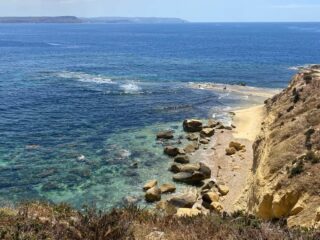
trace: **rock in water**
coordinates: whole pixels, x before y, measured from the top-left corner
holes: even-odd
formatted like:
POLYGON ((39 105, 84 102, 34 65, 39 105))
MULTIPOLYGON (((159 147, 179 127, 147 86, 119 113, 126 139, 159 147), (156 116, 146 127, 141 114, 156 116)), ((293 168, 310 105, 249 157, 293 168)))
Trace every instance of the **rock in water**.
POLYGON ((200 136, 203 138, 210 137, 214 135, 215 131, 213 128, 203 128, 200 133, 200 136))
POLYGON ((180 154, 185 154, 185 151, 180 149, 176 147, 170 146, 168 146, 164 148, 164 153, 168 155, 168 156, 175 157, 180 154))
POLYGON ((198 120, 194 119, 189 119, 191 120, 185 120, 183 123, 183 127, 184 131, 189 132, 200 132, 202 129, 202 122, 198 120))
POLYGON ((152 188, 147 191, 145 195, 145 198, 147 202, 151 202, 160 201, 161 199, 161 190, 156 186, 152 188))
POLYGON ((179 155, 174 158, 174 162, 178 163, 185 164, 190 162, 189 157, 186 155, 179 155))
POLYGON ((146 191, 156 186, 157 184, 157 180, 151 180, 149 181, 144 185, 143 190, 146 191))
POLYGON ((157 135, 157 139, 172 139, 174 138, 173 133, 172 131, 161 131, 163 132, 159 132, 157 135))
POLYGON ((191 173, 195 171, 199 171, 200 169, 200 164, 198 163, 193 163, 185 164, 173 163, 171 167, 171 171, 176 173, 181 172, 191 172, 191 173))
POLYGON ((206 179, 211 177, 211 171, 209 167, 202 163, 184 164, 178 164, 176 163, 172 165, 171 170, 172 171, 176 173, 173 177, 173 180, 178 182, 182 182, 190 184, 197 184, 206 179))
POLYGON ((188 172, 181 172, 173 175, 173 180, 178 182, 182 182, 190 184, 197 184, 207 178, 200 172, 196 171, 192 173, 188 172))
POLYGON ((175 185, 168 183, 166 183, 160 186, 160 188, 161 192, 164 193, 171 193, 175 192, 176 188, 175 185))

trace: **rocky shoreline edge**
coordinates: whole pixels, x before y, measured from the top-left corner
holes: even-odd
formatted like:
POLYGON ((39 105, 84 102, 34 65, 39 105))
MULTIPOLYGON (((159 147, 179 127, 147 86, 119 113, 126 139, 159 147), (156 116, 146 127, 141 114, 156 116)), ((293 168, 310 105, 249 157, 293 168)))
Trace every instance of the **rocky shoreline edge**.
MULTIPOLYGON (((168 155, 173 161, 172 165, 169 169, 173 174, 172 178, 174 182, 186 184, 191 187, 184 192, 170 195, 176 191, 176 186, 171 183, 164 183, 158 186, 158 179, 149 180, 142 188, 145 192, 145 200, 150 203, 157 203, 155 208, 168 214, 174 214, 180 217, 191 216, 213 212, 220 214, 226 213, 221 202, 229 192, 229 188, 224 182, 217 180, 212 171, 212 167, 207 165, 207 161, 199 161, 199 156, 195 157, 200 148, 205 151, 215 151, 215 147, 210 147, 209 143, 216 141, 214 137, 217 134, 223 134, 225 131, 231 133, 236 127, 235 125, 225 126, 223 123, 210 118, 206 123, 196 119, 188 119, 183 121, 183 129, 186 135, 187 143, 184 147, 178 147, 171 144, 170 140, 175 138, 173 130, 162 131, 157 134, 156 139, 164 145, 164 154, 168 155)), ((225 150, 225 155, 230 156, 234 155, 238 152, 242 153, 246 152, 246 146, 236 141, 230 141, 225 150)), ((231 112, 231 115, 236 114, 231 112)))

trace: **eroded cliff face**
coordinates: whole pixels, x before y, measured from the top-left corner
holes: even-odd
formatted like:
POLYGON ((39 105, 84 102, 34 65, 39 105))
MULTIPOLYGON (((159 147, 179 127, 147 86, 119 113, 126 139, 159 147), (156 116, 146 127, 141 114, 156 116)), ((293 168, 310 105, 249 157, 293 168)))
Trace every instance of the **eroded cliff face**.
POLYGON ((320 226, 320 116, 320 66, 314 66, 303 69, 294 76, 289 86, 280 93, 272 98, 265 101, 266 117, 261 127, 261 133, 257 138, 253 146, 254 150, 254 161, 252 169, 252 177, 250 180, 243 199, 246 203, 247 211, 255 214, 264 219, 281 218, 288 218, 288 225, 293 226, 297 225, 309 227, 320 226))

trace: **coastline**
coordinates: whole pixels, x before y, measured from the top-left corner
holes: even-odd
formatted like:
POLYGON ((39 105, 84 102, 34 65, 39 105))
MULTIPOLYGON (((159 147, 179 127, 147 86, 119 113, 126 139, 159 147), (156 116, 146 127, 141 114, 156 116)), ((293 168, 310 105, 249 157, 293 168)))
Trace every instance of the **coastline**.
MULTIPOLYGON (((191 215, 196 214, 193 210, 205 213, 209 210, 205 205, 204 196, 207 192, 204 187, 211 182, 216 186, 220 196, 217 203, 221 206, 220 210, 214 209, 217 211, 231 213, 241 208, 237 203, 241 197, 249 179, 253 163, 253 150, 252 146, 256 137, 260 132, 262 123, 265 113, 263 102, 268 97, 272 97, 274 92, 279 90, 273 90, 265 92, 263 98, 261 94, 261 89, 257 89, 257 93, 252 92, 252 98, 243 105, 239 105, 234 107, 232 112, 229 112, 230 120, 226 125, 213 118, 208 119, 208 122, 202 121, 204 131, 214 131, 213 135, 202 137, 203 131, 196 133, 188 133, 188 130, 184 133, 189 141, 187 146, 194 145, 198 146, 193 151, 184 153, 188 159, 187 163, 180 164, 174 159, 172 166, 169 170, 175 169, 192 168, 200 163, 210 169, 211 173, 209 179, 204 180, 204 186, 189 185, 182 191, 177 191, 173 195, 169 194, 164 195, 162 200, 156 206, 156 208, 167 212, 168 204, 171 199, 178 197, 184 198, 193 195, 195 200, 192 210, 187 210, 178 206, 177 216, 191 215), (227 149, 231 148, 230 143, 235 143, 241 145, 242 150, 238 150, 231 154, 227 154, 227 149), (220 186, 226 187, 226 193, 221 193, 220 186), (190 136, 198 136, 194 139, 190 139, 190 136), (178 212, 183 209, 183 213, 178 212)), ((185 170, 173 170, 173 173, 179 173, 185 170)), ((184 120, 187 121, 200 121, 198 120, 184 120)), ((177 149, 185 150, 187 147, 177 149)), ((176 174, 173 174, 173 181, 174 179, 176 174)), ((155 179, 150 181, 157 181, 155 179)))
POLYGON ((216 179, 221 184, 228 186, 229 192, 227 195, 221 198, 221 203, 225 211, 231 213, 238 209, 237 203, 245 188, 250 174, 253 162, 253 152, 252 145, 256 136, 260 133, 261 123, 265 114, 263 105, 259 105, 240 109, 233 112, 235 114, 233 117, 232 123, 235 127, 232 131, 220 130, 215 133, 214 139, 208 148, 208 150, 199 150, 194 157, 200 159, 210 167, 212 172, 212 177, 216 179), (231 141, 242 143, 241 144, 245 146, 245 151, 241 151, 231 156, 226 155, 226 149, 231 141))

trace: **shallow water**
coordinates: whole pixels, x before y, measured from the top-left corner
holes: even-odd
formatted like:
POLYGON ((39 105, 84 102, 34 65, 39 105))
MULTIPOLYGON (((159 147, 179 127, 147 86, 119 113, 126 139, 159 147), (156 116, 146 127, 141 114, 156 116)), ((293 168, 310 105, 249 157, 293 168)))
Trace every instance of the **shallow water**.
POLYGON ((171 181, 171 174, 166 170, 171 161, 161 153, 163 146, 155 141, 156 131, 164 129, 174 129, 180 135, 181 121, 188 117, 206 118, 213 116, 228 122, 227 112, 236 106, 252 104, 253 99, 249 96, 189 88, 189 82, 232 84, 242 82, 255 87, 279 88, 286 86, 295 66, 320 62, 319 32, 320 24, 293 24, 196 24, 174 25, 54 25, 0 25, 0 198, 2 202, 41 199, 57 202, 66 201, 77 207, 87 204, 96 204, 101 210, 120 204, 123 197, 130 195, 141 196, 141 187, 146 180, 156 177, 161 182, 171 181), (133 162, 138 162, 138 168, 131 167, 133 162))

